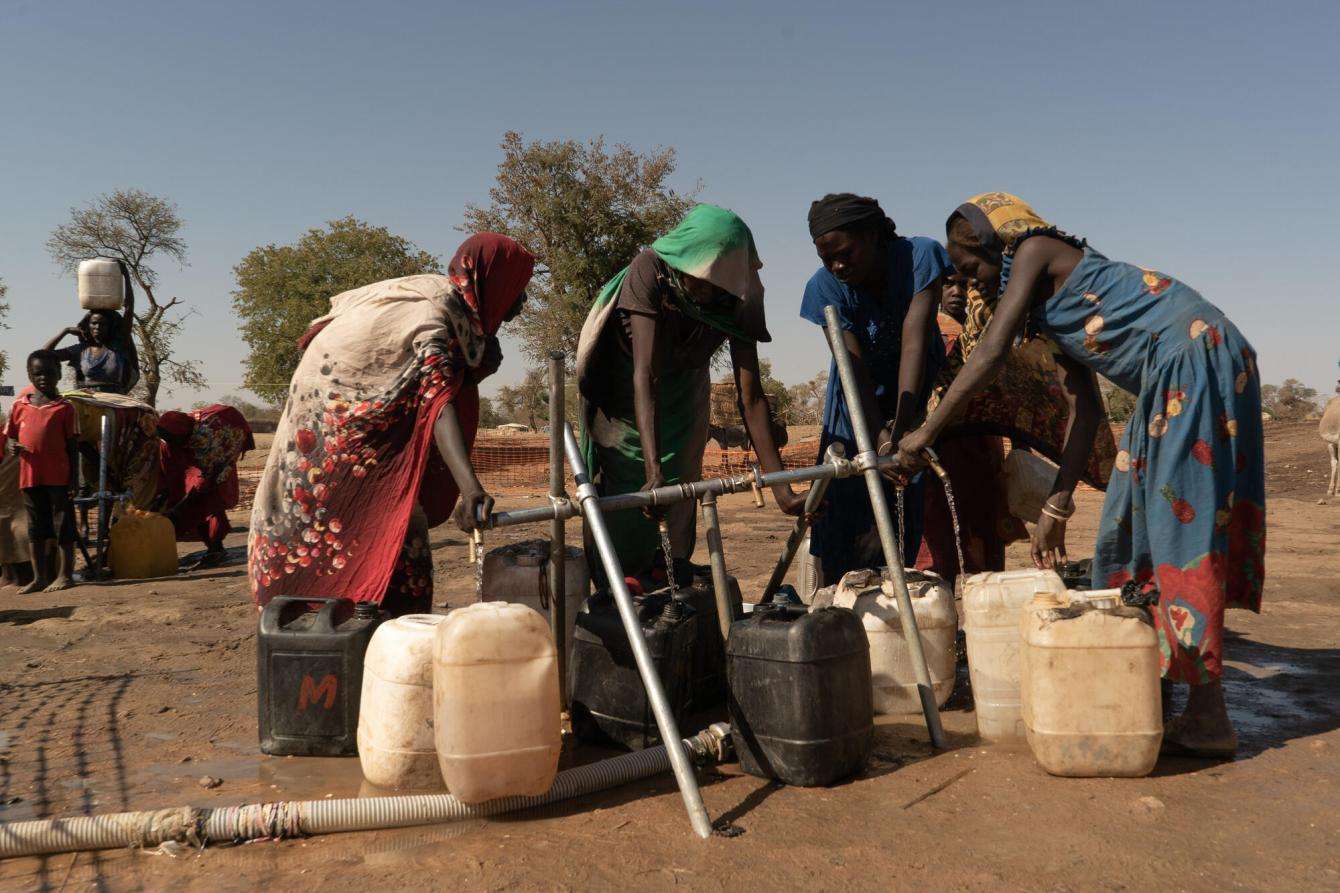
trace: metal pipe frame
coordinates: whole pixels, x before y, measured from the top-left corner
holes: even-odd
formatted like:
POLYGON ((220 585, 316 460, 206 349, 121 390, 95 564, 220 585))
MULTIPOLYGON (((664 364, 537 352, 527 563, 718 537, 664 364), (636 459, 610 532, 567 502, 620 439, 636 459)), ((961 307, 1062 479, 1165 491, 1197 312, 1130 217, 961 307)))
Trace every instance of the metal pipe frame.
POLYGON ((600 501, 590 480, 580 448, 570 426, 563 422, 565 452, 577 486, 576 498, 601 560, 640 675, 694 831, 701 839, 711 836, 711 824, 688 756, 685 751, 679 730, 643 635, 634 604, 626 583, 624 573, 604 520, 600 501))
MULTIPOLYGON (((804 483, 818 480, 848 477, 861 473, 862 468, 844 458, 834 458, 832 462, 801 468, 761 474, 756 478, 750 474, 669 485, 648 491, 640 491, 594 498, 602 512, 670 505, 689 500, 700 500, 709 493, 717 496, 751 491, 756 483, 765 488, 780 484, 804 483)), ((581 509, 570 501, 559 499, 549 506, 495 513, 484 522, 489 528, 521 525, 581 515, 581 509)), ((893 456, 872 459, 875 468, 893 465, 893 456)))
POLYGON ((729 585, 717 506, 717 498, 715 494, 709 493, 702 497, 701 504, 706 530, 706 538, 718 620, 723 642, 728 639, 730 628, 735 619, 729 594, 729 585))
POLYGON ((842 329, 835 308, 830 305, 824 308, 826 324, 824 328, 836 366, 859 452, 855 462, 865 476, 875 522, 899 607, 901 624, 917 681, 918 689, 932 745, 937 748, 944 748, 944 735, 910 596, 905 579, 904 557, 899 540, 901 530, 896 534, 878 466, 871 430, 868 426, 850 355, 843 340, 842 329))
MULTIPOLYGON (((814 481, 806 497, 803 513, 796 520, 785 544, 782 553, 760 598, 760 603, 770 603, 787 576, 798 549, 805 537, 814 514, 819 508, 831 479, 821 478, 814 481)), ((825 455, 827 465, 845 458, 845 449, 841 443, 836 442, 829 445, 825 455)))
MULTIPOLYGON (((560 682, 560 707, 566 712, 569 708, 569 692, 567 672, 566 631, 566 543, 564 519, 556 516, 551 522, 549 563, 547 568, 550 599, 550 614, 551 628, 557 649, 557 660, 560 682)), ((549 357, 550 485, 550 498, 555 501, 566 499, 563 455, 563 427, 566 422, 564 353, 555 350, 549 357)))

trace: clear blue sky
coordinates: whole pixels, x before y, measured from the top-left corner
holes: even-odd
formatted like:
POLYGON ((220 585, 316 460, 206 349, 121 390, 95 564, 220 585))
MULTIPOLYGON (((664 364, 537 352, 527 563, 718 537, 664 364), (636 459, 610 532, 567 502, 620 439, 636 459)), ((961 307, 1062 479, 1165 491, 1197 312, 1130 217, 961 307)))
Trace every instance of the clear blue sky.
MULTIPOLYGON (((1067 230, 1086 236, 1109 256, 1160 268, 1191 283, 1232 317, 1257 346, 1266 382, 1296 376, 1329 394, 1340 358, 1340 310, 1335 277, 1340 145, 1340 6, 1329 2, 1086 3, 633 3, 239 2, 5 0, 0 9, 0 276, 10 285, 11 318, 0 345, 19 356, 77 317, 72 278, 58 275, 42 244, 70 208, 112 188, 135 187, 172 198, 187 221, 190 266, 162 268, 163 293, 179 295, 196 310, 178 346, 203 361, 212 397, 239 389, 243 349, 230 313, 231 267, 256 244, 291 241, 308 228, 348 213, 387 226, 445 258, 454 248, 465 202, 486 199, 505 129, 536 138, 605 137, 640 147, 671 145, 679 151, 678 187, 704 182, 703 199, 738 210, 753 227, 763 259, 773 344, 763 349, 784 381, 800 381, 827 364, 822 338, 796 315, 802 286, 817 264, 804 224, 809 201, 825 192, 851 190, 877 196, 905 234, 943 235, 943 219, 964 197, 983 190, 1012 190, 1067 230)), ((519 379, 523 362, 513 349, 495 383, 519 379)), ((201 398, 178 392, 165 405, 201 398)))

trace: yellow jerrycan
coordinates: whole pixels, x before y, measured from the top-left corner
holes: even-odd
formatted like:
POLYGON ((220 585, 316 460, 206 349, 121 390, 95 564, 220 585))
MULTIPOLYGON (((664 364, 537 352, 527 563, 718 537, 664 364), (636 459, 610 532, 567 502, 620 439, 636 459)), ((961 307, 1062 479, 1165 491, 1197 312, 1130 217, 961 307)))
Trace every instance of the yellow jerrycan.
POLYGON ((114 577, 120 579, 144 579, 176 575, 178 571, 178 562, 175 532, 172 522, 162 515, 129 507, 111 528, 109 539, 109 565, 114 577))

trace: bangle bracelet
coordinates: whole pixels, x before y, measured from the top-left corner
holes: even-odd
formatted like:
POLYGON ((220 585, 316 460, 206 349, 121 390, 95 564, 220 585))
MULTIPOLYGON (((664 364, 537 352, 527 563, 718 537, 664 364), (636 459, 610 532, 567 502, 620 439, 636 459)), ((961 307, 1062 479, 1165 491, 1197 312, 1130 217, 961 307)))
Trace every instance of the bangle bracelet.
POLYGON ((1042 508, 1042 513, 1057 520, 1065 521, 1072 517, 1075 511, 1074 506, 1068 511, 1064 510, 1056 506, 1048 501, 1044 501, 1042 508))
POLYGON ((1042 510, 1042 514, 1055 520, 1061 521, 1063 522, 1068 521, 1070 516, 1066 515, 1060 514, 1052 510, 1050 506, 1044 504, 1042 510))

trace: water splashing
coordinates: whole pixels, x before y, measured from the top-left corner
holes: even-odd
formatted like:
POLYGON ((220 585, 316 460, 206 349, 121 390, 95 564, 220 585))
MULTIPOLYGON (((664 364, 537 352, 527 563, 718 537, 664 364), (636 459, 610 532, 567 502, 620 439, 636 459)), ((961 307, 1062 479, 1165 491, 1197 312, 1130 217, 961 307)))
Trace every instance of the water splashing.
POLYGON ((937 456, 931 451, 927 450, 930 465, 939 478, 944 490, 946 501, 950 514, 954 537, 954 542, 958 564, 958 573, 955 578, 954 587, 955 598, 962 598, 962 583, 966 575, 966 570, 962 545, 962 536, 953 489, 948 473, 940 463, 937 456))
POLYGON ((667 577, 672 597, 677 600, 678 596, 677 582, 675 578, 673 557, 668 524, 666 520, 662 518, 658 523, 667 577))

